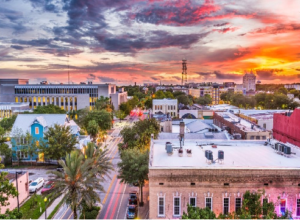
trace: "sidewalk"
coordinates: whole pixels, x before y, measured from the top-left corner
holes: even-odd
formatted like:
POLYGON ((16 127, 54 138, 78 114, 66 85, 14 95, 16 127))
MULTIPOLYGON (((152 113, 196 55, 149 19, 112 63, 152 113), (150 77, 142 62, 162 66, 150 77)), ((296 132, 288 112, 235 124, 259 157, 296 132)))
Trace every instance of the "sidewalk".
MULTIPOLYGON (((48 217, 52 212, 55 208, 60 202, 63 198, 64 194, 62 194, 62 195, 55 199, 53 203, 48 207, 46 211, 47 211, 47 219, 48 217)), ((45 211, 40 217, 39 219, 45 219, 45 211)))
POLYGON ((149 196, 149 183, 147 182, 143 188, 143 197, 144 205, 143 207, 139 207, 139 219, 149 219, 149 198, 148 200, 149 196))

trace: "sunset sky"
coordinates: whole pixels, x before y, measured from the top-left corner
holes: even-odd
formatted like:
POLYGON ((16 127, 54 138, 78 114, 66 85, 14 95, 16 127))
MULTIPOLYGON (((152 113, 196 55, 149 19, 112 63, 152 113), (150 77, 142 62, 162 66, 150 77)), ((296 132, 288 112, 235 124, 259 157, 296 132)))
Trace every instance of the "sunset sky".
POLYGON ((91 80, 95 83, 114 83, 121 85, 146 82, 181 83, 181 60, 185 57, 188 61, 188 82, 216 82, 233 81, 237 83, 242 83, 241 75, 246 70, 253 69, 262 83, 289 83, 300 82, 300 0, 250 0, 246 1, 228 0, 150 0, 146 1, 140 0, 0 0, 0 78, 29 78, 31 84, 46 80, 52 83, 67 83, 68 73, 68 59, 71 82, 77 83, 91 80))

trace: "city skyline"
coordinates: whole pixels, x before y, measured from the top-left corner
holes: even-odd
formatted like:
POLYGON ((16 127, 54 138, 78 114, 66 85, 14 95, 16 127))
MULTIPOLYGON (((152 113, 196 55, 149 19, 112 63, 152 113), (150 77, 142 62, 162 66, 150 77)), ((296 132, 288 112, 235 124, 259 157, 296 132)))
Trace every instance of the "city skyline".
POLYGON ((0 29, 2 33, 0 39, 0 78, 29 78, 31 83, 37 83, 44 80, 54 83, 68 83, 68 69, 71 76, 71 82, 77 83, 83 81, 92 80, 96 83, 115 83, 120 85, 149 82, 156 82, 181 84, 181 59, 188 59, 188 82, 196 82, 209 81, 215 82, 232 81, 242 84, 242 76, 245 70, 253 70, 262 83, 292 83, 300 81, 300 53, 299 40, 300 24, 299 1, 295 0, 255 1, 217 1, 207 0, 203 1, 119 0, 103 0, 99 1, 67 0, 62 1, 54 0, 0 0, 0 29))

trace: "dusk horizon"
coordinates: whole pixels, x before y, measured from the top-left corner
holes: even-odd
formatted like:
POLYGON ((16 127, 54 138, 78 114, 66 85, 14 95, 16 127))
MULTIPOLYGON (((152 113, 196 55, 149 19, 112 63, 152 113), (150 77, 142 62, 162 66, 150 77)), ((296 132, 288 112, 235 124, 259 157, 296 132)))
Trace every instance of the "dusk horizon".
POLYGON ((46 81, 50 83, 68 83, 68 71, 70 75, 70 83, 77 83, 91 81, 95 84, 112 83, 119 85, 141 84, 151 82, 165 84, 181 84, 182 59, 187 59, 187 82, 214 82, 221 83, 225 81, 242 83, 242 76, 245 71, 253 71, 259 81, 264 84, 277 83, 300 83, 300 77, 300 1, 295 0, 253 1, 222 1, 204 0, 198 1, 144 0, 103 0, 99 1, 69 0, 0 0, 0 56, 0 78, 22 78, 29 79, 31 84, 46 81))

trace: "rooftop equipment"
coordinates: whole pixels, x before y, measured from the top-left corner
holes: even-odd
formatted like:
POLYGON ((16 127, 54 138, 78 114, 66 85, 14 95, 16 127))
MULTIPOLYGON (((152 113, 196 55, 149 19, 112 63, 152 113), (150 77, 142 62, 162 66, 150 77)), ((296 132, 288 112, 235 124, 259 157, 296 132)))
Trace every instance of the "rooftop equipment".
POLYGON ((218 159, 220 160, 224 160, 224 151, 220 150, 218 152, 218 159))
POLYGON ((172 155, 173 153, 173 147, 171 143, 169 142, 170 143, 166 143, 166 150, 168 155, 172 155))

